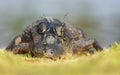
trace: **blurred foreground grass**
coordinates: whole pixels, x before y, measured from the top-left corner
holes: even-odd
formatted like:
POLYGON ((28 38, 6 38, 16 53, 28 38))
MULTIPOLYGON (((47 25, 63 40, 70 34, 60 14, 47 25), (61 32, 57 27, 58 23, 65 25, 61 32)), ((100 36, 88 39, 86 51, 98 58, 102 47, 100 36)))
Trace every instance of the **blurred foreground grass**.
POLYGON ((33 58, 20 55, 13 55, 12 53, 4 51, 5 50, 0 50, 0 75, 120 75, 120 44, 116 44, 110 48, 105 50, 106 51, 96 53, 92 55, 85 56, 81 56, 77 57, 69 55, 66 55, 66 58, 64 59, 59 60, 55 61, 49 59, 43 58, 42 59, 38 58, 33 58))

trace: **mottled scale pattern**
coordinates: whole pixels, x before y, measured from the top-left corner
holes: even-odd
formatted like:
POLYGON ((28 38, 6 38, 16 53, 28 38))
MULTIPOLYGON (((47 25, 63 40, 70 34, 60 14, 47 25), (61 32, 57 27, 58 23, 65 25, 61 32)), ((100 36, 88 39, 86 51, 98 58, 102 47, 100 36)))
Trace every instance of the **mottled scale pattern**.
POLYGON ((29 49, 29 44, 27 43, 22 43, 20 44, 15 46, 12 51, 13 51, 14 54, 23 54, 28 53, 30 48, 29 49))
POLYGON ((9 44, 6 48, 7 51, 11 51, 15 54, 24 54, 30 52, 32 57, 51 57, 49 58, 56 57, 60 57, 65 54, 69 52, 72 52, 73 55, 85 54, 86 52, 89 53, 94 53, 96 51, 102 51, 102 47, 99 44, 97 40, 89 38, 85 36, 85 35, 81 29, 77 27, 77 28, 70 24, 66 22, 61 22, 60 20, 50 17, 43 17, 45 18, 41 18, 41 19, 34 22, 28 26, 26 28, 23 32, 15 37, 9 44))

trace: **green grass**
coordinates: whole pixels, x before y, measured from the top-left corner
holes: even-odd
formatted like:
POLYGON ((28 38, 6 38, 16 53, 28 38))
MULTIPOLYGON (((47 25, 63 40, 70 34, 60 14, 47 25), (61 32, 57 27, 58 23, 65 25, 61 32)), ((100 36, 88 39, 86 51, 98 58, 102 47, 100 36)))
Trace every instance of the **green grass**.
POLYGON ((116 43, 115 45, 108 49, 102 52, 98 52, 92 55, 84 56, 85 55, 77 57, 69 55, 66 55, 66 58, 64 59, 59 60, 55 61, 49 59, 43 58, 42 59, 38 58, 33 58, 20 55, 14 55, 10 52, 7 52, 3 50, 0 50, 0 75, 120 75, 120 44, 118 44, 116 43))

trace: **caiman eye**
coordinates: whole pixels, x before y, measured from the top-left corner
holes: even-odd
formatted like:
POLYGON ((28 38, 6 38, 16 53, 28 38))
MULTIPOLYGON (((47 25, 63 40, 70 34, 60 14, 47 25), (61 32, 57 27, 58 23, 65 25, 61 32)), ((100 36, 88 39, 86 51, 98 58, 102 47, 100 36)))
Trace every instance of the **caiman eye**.
POLYGON ((42 26, 42 33, 44 33, 47 29, 46 24, 43 23, 42 26))
POLYGON ((41 34, 45 33, 47 29, 47 25, 44 23, 40 23, 42 24, 39 24, 37 31, 37 32, 41 34))
POLYGON ((57 27, 56 28, 56 29, 58 36, 62 36, 64 31, 64 28, 61 26, 57 27))

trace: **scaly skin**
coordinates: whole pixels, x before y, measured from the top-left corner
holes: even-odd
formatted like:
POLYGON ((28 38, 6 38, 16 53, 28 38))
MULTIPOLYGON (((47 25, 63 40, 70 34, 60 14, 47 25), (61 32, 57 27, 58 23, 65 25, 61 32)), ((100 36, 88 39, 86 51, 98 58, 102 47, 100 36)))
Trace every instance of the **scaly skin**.
POLYGON ((24 54, 30 52, 31 52, 32 58, 33 56, 38 57, 42 57, 44 56, 52 58, 53 57, 60 57, 67 52, 71 51, 73 55, 85 54, 86 52, 89 53, 94 53, 94 51, 101 51, 102 49, 102 48, 99 44, 95 39, 92 39, 86 38, 82 30, 74 27, 71 25, 67 23, 63 23, 60 21, 56 19, 48 17, 45 17, 33 23, 26 28, 23 32, 23 33, 15 37, 11 42, 6 48, 6 50, 11 51, 15 54, 24 54), (69 47, 70 49, 69 51, 65 50, 66 47, 69 47), (92 50, 93 49, 95 50, 92 50))
POLYGON ((97 41, 97 40, 91 38, 87 38, 84 34, 82 30, 74 27, 71 25, 67 23, 66 23, 65 27, 65 31, 63 36, 64 36, 65 39, 66 37, 65 43, 67 43, 67 47, 72 47, 70 48, 71 50, 73 55, 77 55, 89 53, 91 54, 95 52, 96 51, 102 51, 103 49, 99 44, 97 41))
MULTIPOLYGON (((42 19, 37 21, 33 23, 26 28, 23 33, 15 37, 12 41, 6 48, 6 50, 9 50, 16 54, 24 54, 30 51, 32 56, 40 56, 40 57, 44 55, 44 54, 46 55, 45 51, 47 52, 49 52, 45 50, 47 50, 48 48, 52 50, 59 49, 54 52, 60 52, 61 52, 61 53, 59 53, 57 54, 62 54, 62 52, 60 51, 59 50, 61 49, 55 47, 59 47, 56 45, 56 46, 53 44, 58 44, 58 41, 56 40, 60 40, 57 38, 62 35, 61 34, 62 22, 58 21, 60 20, 54 19, 44 18, 42 19), (52 44, 50 45, 52 45, 51 47, 47 41, 46 43, 46 39, 47 37, 49 41, 50 40, 52 40, 48 38, 48 35, 48 34, 54 38, 55 40, 56 41, 52 44), (24 46, 24 43, 26 43, 30 46, 26 48, 24 46), (19 41, 18 38, 22 39, 19 41), (16 41, 17 41, 19 42, 15 42, 16 41), (45 48, 46 46, 46 49, 45 48), (27 49, 29 50, 26 50, 27 49)), ((56 55, 57 53, 54 54, 54 55, 54 56, 58 56, 56 55)))

